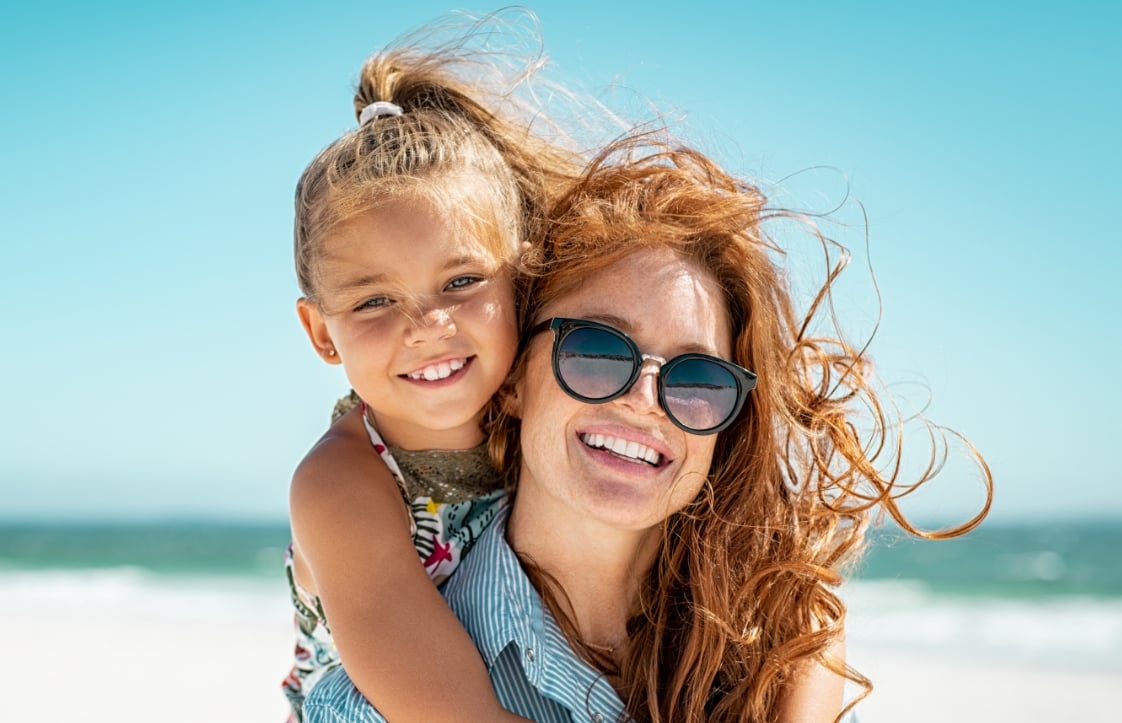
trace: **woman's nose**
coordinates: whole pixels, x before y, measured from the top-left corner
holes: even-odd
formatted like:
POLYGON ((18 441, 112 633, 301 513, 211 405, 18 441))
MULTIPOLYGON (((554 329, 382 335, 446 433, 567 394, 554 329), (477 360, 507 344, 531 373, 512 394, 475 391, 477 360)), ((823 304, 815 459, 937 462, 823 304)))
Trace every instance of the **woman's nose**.
POLYGON ((656 358, 644 356, 643 362, 638 378, 629 390, 618 399, 638 413, 648 413, 655 411, 663 413, 658 398, 658 381, 661 365, 661 360, 656 358))

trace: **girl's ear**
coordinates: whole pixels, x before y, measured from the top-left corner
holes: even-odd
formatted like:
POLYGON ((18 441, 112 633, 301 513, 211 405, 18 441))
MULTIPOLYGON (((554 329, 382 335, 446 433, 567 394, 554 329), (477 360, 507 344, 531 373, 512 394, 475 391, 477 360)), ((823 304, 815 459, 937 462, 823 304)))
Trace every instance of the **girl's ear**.
POLYGON ((341 364, 341 359, 332 340, 322 312, 318 305, 305 297, 301 297, 297 302, 297 313, 302 325, 316 352, 326 363, 334 365, 341 364))

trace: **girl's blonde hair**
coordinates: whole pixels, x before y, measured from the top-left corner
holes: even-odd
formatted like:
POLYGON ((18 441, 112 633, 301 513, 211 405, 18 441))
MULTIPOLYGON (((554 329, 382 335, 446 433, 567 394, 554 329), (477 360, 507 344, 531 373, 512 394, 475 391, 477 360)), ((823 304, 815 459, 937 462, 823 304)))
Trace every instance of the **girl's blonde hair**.
MULTIPOLYGON (((972 530, 987 513, 993 484, 983 459, 971 448, 985 478, 985 508, 965 524, 937 533, 923 533, 911 524, 897 505, 897 497, 934 477, 939 465, 933 460, 917 480, 902 480, 893 459, 901 448, 886 443, 889 426, 884 405, 871 384, 868 358, 840 337, 811 334, 812 322, 826 307, 836 268, 804 316, 796 313, 784 275, 775 261, 781 252, 765 233, 765 221, 774 216, 759 188, 730 176, 704 155, 645 134, 620 142, 600 156, 553 209, 543 242, 525 259, 531 286, 522 334, 546 306, 577 290, 582 280, 631 254, 648 249, 669 249, 711 273, 724 291, 735 361, 759 374, 759 383, 736 422, 719 435, 707 483, 691 505, 665 521, 659 556, 647 576, 629 624, 629 648, 620 666, 580 640, 560 589, 528 560, 525 564, 576 647, 591 661, 618 680, 630 715, 639 722, 768 721, 776 718, 782 690, 811 661, 819 661, 868 690, 868 679, 825 654, 841 634, 846 607, 835 591, 845 565, 860 554, 871 508, 878 505, 909 532, 949 537, 972 530)), ((518 420, 502 414, 493 422, 492 451, 515 490, 521 458, 518 420)), ((504 392, 526 371, 524 345, 504 392)))
POLYGON ((294 252, 298 283, 304 296, 316 300, 317 278, 326 238, 341 224, 380 205, 402 199, 428 201, 465 232, 484 243, 499 262, 512 263, 524 239, 538 235, 544 209, 583 165, 576 153, 565 148, 560 135, 549 139, 530 130, 547 127, 540 109, 525 101, 532 76, 546 63, 540 53, 526 57, 480 50, 493 36, 526 34, 499 13, 471 22, 466 29, 437 22, 373 56, 364 64, 353 100, 356 120, 368 105, 380 101, 398 106, 402 113, 378 115, 325 147, 306 168, 298 182, 295 201, 294 252), (457 33, 429 49, 424 45, 451 29, 457 33))

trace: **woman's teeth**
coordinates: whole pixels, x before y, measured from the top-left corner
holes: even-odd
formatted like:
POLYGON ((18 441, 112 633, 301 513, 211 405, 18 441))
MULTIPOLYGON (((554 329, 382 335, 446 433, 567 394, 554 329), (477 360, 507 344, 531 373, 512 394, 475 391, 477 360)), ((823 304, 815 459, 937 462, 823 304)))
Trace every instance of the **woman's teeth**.
POLYGON ((466 365, 467 359, 458 359, 427 366, 419 370, 408 374, 408 378, 415 380, 421 380, 434 381, 446 378, 456 371, 461 369, 466 365))
POLYGON ((588 446, 607 450, 618 456, 645 462, 652 465, 658 465, 661 456, 658 452, 644 445, 638 443, 600 434, 589 433, 582 435, 582 441, 588 446))

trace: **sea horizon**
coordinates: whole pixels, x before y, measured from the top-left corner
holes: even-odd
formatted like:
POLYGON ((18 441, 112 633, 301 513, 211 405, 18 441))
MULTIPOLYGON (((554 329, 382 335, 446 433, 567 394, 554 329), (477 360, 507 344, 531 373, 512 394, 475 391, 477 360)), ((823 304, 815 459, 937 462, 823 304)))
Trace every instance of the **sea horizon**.
MULTIPOLYGON (((908 535, 892 523, 871 528, 868 549, 849 574, 855 580, 913 580, 922 582, 936 592, 965 595, 987 594, 1002 597, 1045 597, 1072 594, 1122 598, 1122 564, 1116 552, 1122 548, 1122 520, 1091 516, 1081 519, 988 521, 964 536, 947 540, 927 540, 908 535)), ((273 576, 279 569, 290 535, 287 520, 272 518, 250 519, 231 517, 169 516, 157 518, 0 518, 0 572, 44 570, 75 570, 128 567, 158 575, 192 575, 273 576)), ((942 523, 930 520, 922 529, 938 529, 942 523)))

